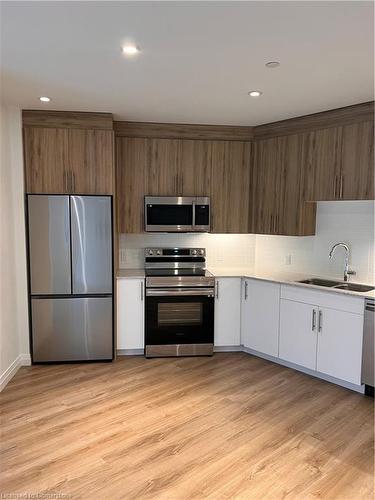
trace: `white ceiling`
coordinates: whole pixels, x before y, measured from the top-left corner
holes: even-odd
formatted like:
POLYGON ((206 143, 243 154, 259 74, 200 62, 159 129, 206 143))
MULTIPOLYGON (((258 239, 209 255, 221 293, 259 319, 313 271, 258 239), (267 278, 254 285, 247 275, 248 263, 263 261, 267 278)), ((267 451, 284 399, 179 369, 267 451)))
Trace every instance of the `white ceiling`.
POLYGON ((117 119, 168 122, 254 125, 371 100, 374 90, 373 3, 364 1, 332 2, 282 2, 40 2, 11 2, 1 2, 1 43, 2 99, 25 108, 113 112, 117 119), (141 55, 126 60, 119 48, 127 41, 134 41, 142 48, 141 55), (246 94, 252 89, 261 89, 264 95, 256 100, 246 94), (282 65, 276 69, 265 69, 265 62, 279 60, 282 65), (51 96, 52 102, 46 105, 37 100, 40 95, 51 96))

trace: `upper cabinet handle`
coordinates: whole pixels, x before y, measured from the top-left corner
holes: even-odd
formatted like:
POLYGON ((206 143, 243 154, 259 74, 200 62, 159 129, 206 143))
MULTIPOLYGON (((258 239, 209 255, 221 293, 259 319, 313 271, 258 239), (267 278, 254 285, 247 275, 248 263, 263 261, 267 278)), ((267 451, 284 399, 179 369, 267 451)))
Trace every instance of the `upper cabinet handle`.
POLYGON ((340 189, 339 196, 341 200, 343 197, 343 175, 341 175, 340 178, 340 189))

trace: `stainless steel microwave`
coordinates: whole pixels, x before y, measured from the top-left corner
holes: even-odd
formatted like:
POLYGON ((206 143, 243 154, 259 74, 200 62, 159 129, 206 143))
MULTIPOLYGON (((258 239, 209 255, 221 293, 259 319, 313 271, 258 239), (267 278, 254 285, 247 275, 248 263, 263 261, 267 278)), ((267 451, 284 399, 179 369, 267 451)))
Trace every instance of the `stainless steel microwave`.
POLYGON ((193 197, 145 196, 145 232, 210 232, 210 197, 193 197))

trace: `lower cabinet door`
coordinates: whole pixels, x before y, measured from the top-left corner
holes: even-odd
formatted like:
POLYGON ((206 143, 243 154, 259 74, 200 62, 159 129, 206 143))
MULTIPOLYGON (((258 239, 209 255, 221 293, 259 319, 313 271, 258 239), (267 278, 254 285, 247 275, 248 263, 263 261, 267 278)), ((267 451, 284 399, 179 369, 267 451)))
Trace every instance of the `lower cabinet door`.
POLYGON ((243 280, 242 299, 241 322, 241 341, 244 346, 262 353, 277 357, 279 348, 279 315, 280 293, 280 284, 258 280, 246 279, 243 280))
POLYGON ((280 299, 280 324, 279 347, 279 357, 285 360, 313 370, 316 369, 317 331, 318 312, 320 308, 309 304, 301 303, 285 299, 280 299))
POLYGON ((361 379, 362 342, 363 332, 363 317, 362 315, 326 308, 320 308, 320 326, 318 335, 317 358, 317 369, 318 371, 355 384, 361 384, 361 379))
POLYGON ((122 278, 117 280, 117 349, 144 349, 144 279, 138 278, 122 278))
POLYGON ((240 346, 240 341, 241 287, 241 278, 218 278, 216 281, 215 318, 214 329, 214 346, 240 346))

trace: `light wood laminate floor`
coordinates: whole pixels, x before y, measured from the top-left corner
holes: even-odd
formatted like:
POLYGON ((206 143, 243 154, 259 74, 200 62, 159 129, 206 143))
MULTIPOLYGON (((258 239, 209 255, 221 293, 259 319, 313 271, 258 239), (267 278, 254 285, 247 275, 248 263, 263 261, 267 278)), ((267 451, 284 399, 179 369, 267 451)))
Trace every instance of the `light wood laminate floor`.
POLYGON ((1 478, 0 493, 60 493, 68 498, 99 499, 222 499, 227 498, 250 499, 369 499, 373 497, 373 403, 371 399, 345 389, 243 353, 227 353, 208 358, 176 358, 147 360, 142 357, 124 357, 112 364, 53 365, 22 368, 1 394, 1 478))

